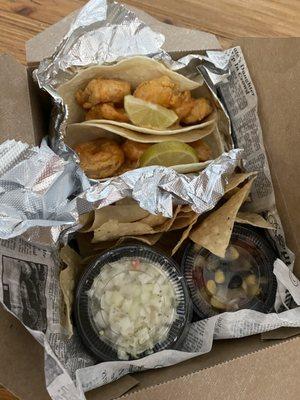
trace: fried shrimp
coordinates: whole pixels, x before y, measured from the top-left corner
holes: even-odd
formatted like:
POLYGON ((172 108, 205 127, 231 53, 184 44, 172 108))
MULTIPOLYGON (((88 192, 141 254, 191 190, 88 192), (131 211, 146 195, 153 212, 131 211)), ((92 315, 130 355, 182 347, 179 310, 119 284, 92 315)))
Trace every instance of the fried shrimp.
POLYGON ((134 99, 131 95, 131 84, 126 81, 118 79, 109 79, 95 78, 88 82, 84 88, 78 90, 75 96, 77 103, 86 111, 85 120, 102 119, 133 124, 142 127, 146 127, 145 120, 151 128, 164 129, 174 123, 176 117, 174 111, 178 117, 177 124, 179 129, 185 125, 190 125, 199 123, 213 111, 213 107, 209 100, 205 98, 193 98, 190 90, 180 91, 179 85, 166 75, 146 81, 140 83, 133 92, 134 99), (157 107, 148 106, 142 107, 141 102, 136 99, 155 104, 173 111, 162 110, 157 107), (168 117, 170 120, 172 115, 172 122, 167 126, 164 121, 168 122, 168 117), (158 119, 157 126, 152 122, 158 119), (124 110, 124 101, 127 112, 124 110), (131 115, 130 119, 127 114, 131 115))
POLYGON ((186 117, 191 111, 194 105, 194 100, 191 96, 191 95, 190 91, 186 91, 178 93, 173 93, 170 105, 173 110, 175 111, 178 116, 179 120, 180 120, 186 117))
POLYGON ((198 156, 200 162, 202 162, 213 159, 212 158, 212 151, 209 145, 202 140, 201 139, 191 143, 189 144, 195 149, 198 156))
POLYGON ((125 95, 127 95, 131 93, 130 83, 121 80, 115 79, 109 79, 95 78, 90 81, 85 88, 77 91, 76 95, 76 99, 79 105, 85 109, 89 109, 96 105, 100 103, 121 103, 123 100, 125 95))
POLYGON ((107 119, 116 121, 121 122, 129 122, 129 118, 126 114, 124 109, 120 107, 116 107, 113 103, 103 103, 92 107, 87 113, 86 116, 86 120, 99 119, 107 119))
POLYGON ((137 168, 138 166, 138 165, 137 161, 130 161, 126 159, 123 165, 116 171, 115 176, 117 176, 129 171, 130 171, 137 168))
POLYGON ((80 160, 80 165, 87 175, 89 177, 95 179, 106 178, 114 175, 124 162, 124 153, 120 146, 113 140, 102 138, 82 143, 76 146, 74 150, 78 153, 80 160))
POLYGON ((202 115, 203 111, 208 112, 205 116, 209 114, 212 111, 203 110, 203 100, 208 101, 205 99, 199 99, 201 102, 192 98, 190 90, 181 92, 178 89, 176 84, 167 76, 162 76, 162 77, 147 81, 140 84, 134 92, 134 96, 143 100, 174 110, 178 116, 180 120, 184 120, 185 123, 190 123, 197 122, 204 118, 202 115), (192 122, 186 122, 188 121, 194 121, 192 122))
POLYGON ((182 119, 182 121, 186 124, 191 124, 199 122, 205 118, 207 116, 213 111, 213 109, 209 100, 205 98, 200 98, 198 99, 194 99, 193 106, 189 114, 182 119))
POLYGON ((140 158, 146 149, 147 150, 151 145, 151 144, 135 142, 136 141, 126 140, 122 146, 126 159, 130 161, 131 162, 138 162, 140 158))
POLYGON ((143 82, 138 86, 134 92, 134 96, 143 100, 160 105, 169 109, 171 104, 173 94, 176 89, 176 84, 167 76, 162 76, 162 77, 143 82))

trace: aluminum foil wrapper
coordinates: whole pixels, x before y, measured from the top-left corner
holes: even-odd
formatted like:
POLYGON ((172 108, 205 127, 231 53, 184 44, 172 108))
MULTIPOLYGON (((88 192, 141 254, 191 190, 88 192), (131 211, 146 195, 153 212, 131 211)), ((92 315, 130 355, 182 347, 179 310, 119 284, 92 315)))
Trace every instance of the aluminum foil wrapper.
POLYGON ((141 168, 124 174, 119 177, 111 179, 103 183, 99 183, 89 189, 74 200, 76 203, 76 208, 80 214, 87 212, 93 209, 104 207, 126 197, 130 197, 137 201, 141 207, 153 214, 161 214, 166 217, 172 218, 174 204, 187 204, 191 206, 194 211, 200 214, 212 209, 224 194, 224 187, 226 182, 226 178, 233 173, 236 166, 240 164, 243 151, 239 149, 235 149, 225 153, 215 160, 203 171, 196 175, 188 175, 178 174, 175 170, 163 167, 151 167, 141 168))
POLYGON ((131 11, 121 4, 113 1, 105 0, 91 0, 82 9, 74 20, 68 32, 52 56, 42 61, 34 74, 39 86, 50 94, 56 107, 53 114, 50 139, 51 147, 59 154, 65 157, 71 156, 76 160, 73 153, 64 143, 64 136, 66 128, 66 119, 68 111, 56 90, 59 86, 70 79, 81 69, 97 64, 112 64, 123 58, 139 55, 151 57, 166 64, 172 69, 190 78, 199 80, 203 76, 212 93, 220 111, 220 119, 219 129, 224 137, 227 144, 227 149, 232 148, 230 122, 225 109, 219 100, 210 79, 212 75, 208 76, 207 71, 218 76, 218 81, 225 80, 229 70, 215 66, 209 57, 196 54, 186 56, 176 61, 161 48, 165 40, 163 35, 154 31, 146 25, 131 11))
MULTIPOLYGON (((185 344, 185 351, 168 350, 151 355, 141 360, 97 364, 86 351, 76 335, 69 339, 57 324, 61 310, 59 279, 60 265, 55 248, 36 248, 37 243, 51 245, 59 243, 79 227, 79 215, 96 208, 100 208, 126 197, 132 197, 145 209, 154 214, 162 213, 166 217, 172 217, 172 204, 188 204, 200 214, 213 208, 223 194, 226 180, 241 161, 242 151, 237 149, 225 153, 197 175, 180 175, 173 170, 161 167, 151 167, 135 170, 104 182, 89 182, 74 160, 73 154, 63 143, 67 110, 55 89, 69 79, 81 68, 94 64, 115 62, 121 58, 141 54, 158 59, 189 78, 202 76, 211 90, 220 109, 219 129, 230 137, 229 118, 218 97, 228 99, 224 103, 229 111, 240 147, 244 147, 243 137, 251 140, 252 136, 238 126, 239 115, 246 110, 235 109, 240 106, 231 100, 239 82, 233 65, 230 65, 231 52, 207 52, 201 55, 188 55, 175 62, 161 47, 164 41, 163 35, 153 31, 122 5, 104 0, 91 0, 79 13, 67 34, 53 56, 43 61, 35 74, 40 87, 48 91, 52 97, 56 108, 53 114, 51 144, 56 153, 44 144, 41 148, 31 147, 20 142, 8 141, 0 146, 0 238, 12 240, 0 240, 1 254, 0 265, 0 299, 4 306, 18 318, 45 348, 45 373, 48 392, 53 399, 61 398, 61 392, 70 400, 85 400, 84 392, 113 381, 126 374, 145 369, 169 366, 211 350, 213 339, 241 337, 285 326, 300 326, 300 307, 278 314, 262 314, 249 310, 241 310, 237 313, 226 313, 193 324, 185 344), (1 298, 4 285, 6 292, 5 298, 1 298), (229 86, 221 87, 228 78, 229 86)), ((300 305, 300 298, 293 288, 297 286, 291 280, 291 271, 280 261, 275 266, 274 272, 282 288, 283 302, 286 288, 300 305)), ((279 218, 274 204, 270 203, 269 212, 279 226, 274 234, 274 241, 278 244, 282 234, 279 218)), ((286 250, 284 241, 278 248, 283 255, 286 250)), ((248 100, 245 93, 246 103, 251 112, 254 106, 248 100)), ((247 126, 258 126, 259 122, 255 121, 247 126)), ((259 153, 266 158, 262 145, 259 153)), ((240 55, 240 64, 244 65, 243 59, 240 55)), ((265 198, 260 198, 261 202, 266 203, 265 198)))
MULTIPOLYGON (((52 56, 42 61, 35 73, 36 78, 41 87, 54 89, 69 80, 81 69, 93 65, 114 63, 123 58, 138 55, 142 55, 154 58, 165 63, 171 68, 191 78, 198 76, 197 68, 200 64, 207 71, 213 83, 224 81, 229 73, 228 64, 224 63, 223 57, 217 58, 218 52, 208 51, 207 55, 191 54, 176 61, 162 49, 165 39, 161 33, 155 32, 141 21, 137 16, 124 5, 114 1, 106 0, 92 0, 83 7, 74 20, 68 32, 52 56)), ((227 58, 229 63, 230 53, 227 58)))
POLYGON ((42 61, 36 73, 39 84, 43 87, 50 86, 54 88, 69 80, 81 68, 97 64, 112 63, 122 58, 136 55, 163 56, 161 47, 164 42, 164 35, 155 32, 136 17, 134 13, 121 4, 113 1, 99 0, 92 0, 85 5, 76 17, 71 26, 69 31, 53 55, 49 58, 42 61))
POLYGON ((26 233, 26 238, 36 243, 46 243, 51 239, 50 245, 60 239, 60 234, 73 231, 79 226, 79 215, 97 208, 106 206, 126 197, 130 197, 136 200, 140 206, 153 214, 162 214, 167 217, 172 217, 173 204, 189 204, 196 212, 200 214, 213 208, 224 193, 224 186, 227 178, 241 162, 242 150, 236 149, 224 154, 210 164, 206 169, 196 176, 179 174, 175 170, 162 167, 148 167, 135 170, 92 186, 80 169, 72 160, 66 161, 54 153, 49 147, 44 144, 39 148, 15 141, 7 141, 0 146, 0 199, 1 205, 0 216, 0 238, 7 239, 26 233))
POLYGON ((0 201, 1 205, 0 216, 0 238, 7 239, 17 236, 32 228, 38 227, 38 230, 32 230, 33 235, 27 235, 33 240, 38 239, 49 244, 53 241, 57 241, 63 225, 73 225, 77 218, 76 212, 70 207, 73 203, 70 198, 86 189, 90 186, 87 179, 78 166, 72 161, 65 161, 44 144, 40 148, 12 140, 9 140, 0 145, 0 201))
POLYGON ((163 35, 155 32, 138 19, 135 14, 123 5, 113 1, 99 0, 91 0, 82 9, 73 22, 68 32, 52 56, 42 61, 38 69, 33 74, 40 87, 50 94, 56 107, 53 114, 50 139, 51 147, 58 153, 65 157, 73 155, 63 141, 66 126, 65 122, 68 111, 55 89, 63 83, 72 78, 80 68, 98 64, 109 64, 117 61, 122 58, 137 55, 145 55, 155 57, 169 59, 168 55, 161 49, 164 39, 163 35))

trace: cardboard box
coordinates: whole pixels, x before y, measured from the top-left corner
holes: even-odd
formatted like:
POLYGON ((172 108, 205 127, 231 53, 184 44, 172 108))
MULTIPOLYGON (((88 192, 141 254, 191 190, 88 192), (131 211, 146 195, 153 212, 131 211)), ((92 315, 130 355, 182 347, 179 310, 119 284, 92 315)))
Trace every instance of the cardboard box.
MULTIPOLYGON (((287 338, 298 333, 298 329, 287 329, 265 336, 274 339, 262 342, 260 335, 241 339, 216 342, 210 353, 168 368, 142 372, 86 394, 88 399, 107 399, 119 397, 129 390, 127 398, 131 400, 200 398, 211 399, 297 399, 300 385, 295 376, 300 366, 300 338, 296 337, 288 341, 273 340, 287 338)), ((299 62, 300 38, 272 39, 245 38, 234 41, 233 45, 241 46, 258 94, 260 118, 274 185, 278 210, 282 220, 288 244, 296 255, 295 274, 300 278, 300 215, 299 211, 300 197, 300 159, 299 155, 300 143, 299 129, 300 123, 300 67, 299 62)), ((11 137, 31 143, 39 144, 47 129, 49 117, 49 103, 32 81, 31 74, 32 67, 42 58, 51 54, 59 40, 67 30, 73 14, 40 34, 27 43, 28 67, 21 66, 11 56, 0 55, 0 79, 2 95, 0 99, 0 129, 1 141, 11 137)), ((16 319, 1 309, 0 314, 0 382, 23 400, 49 400, 44 381, 43 350, 16 319)), ((213 35, 181 28, 182 40, 186 45, 187 52, 192 52, 194 43, 202 43, 202 48, 219 48, 218 42, 213 35)), ((138 11, 139 17, 156 30, 166 34, 166 50, 171 51, 177 48, 172 26, 163 24, 142 12, 138 11)))

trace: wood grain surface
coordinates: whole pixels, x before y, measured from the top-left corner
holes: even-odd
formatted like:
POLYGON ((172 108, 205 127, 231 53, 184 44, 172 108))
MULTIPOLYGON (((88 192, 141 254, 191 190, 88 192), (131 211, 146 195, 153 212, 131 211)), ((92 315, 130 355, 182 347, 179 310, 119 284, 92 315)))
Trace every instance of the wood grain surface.
MULTIPOLYGON (((300 0, 212 0, 208 1, 194 0, 128 0, 124 2, 143 9, 162 21, 180 26, 195 28, 217 34, 223 43, 229 42, 229 39, 236 37, 254 36, 263 37, 277 37, 300 36, 300 0)), ((21 62, 25 63, 25 55, 24 42, 29 39, 47 27, 81 6, 87 1, 80 0, 0 0, 0 51, 12 54, 18 58, 21 62)))
MULTIPOLYGON (((194 0, 127 0, 123 2, 142 9, 162 21, 180 26, 200 29, 216 34, 223 43, 229 42, 233 37, 279 37, 300 36, 300 0, 212 0, 208 1, 194 0)), ((25 42, 47 27, 83 5, 87 1, 81 0, 0 0, 0 53, 4 52, 14 55, 20 62, 25 63, 25 42)), ((13 400, 16 398, 10 394, 0 385, 0 400, 13 400)))
POLYGON ((14 396, 9 392, 2 386, 0 384, 0 400, 20 400, 14 396))

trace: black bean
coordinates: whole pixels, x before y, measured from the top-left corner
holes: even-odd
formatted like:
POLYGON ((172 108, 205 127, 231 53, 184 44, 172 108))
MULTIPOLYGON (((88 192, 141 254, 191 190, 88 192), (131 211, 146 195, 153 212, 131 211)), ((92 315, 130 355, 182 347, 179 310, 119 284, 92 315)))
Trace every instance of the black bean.
POLYGON ((231 279, 228 285, 229 290, 230 289, 234 289, 239 288, 242 284, 243 280, 241 276, 239 275, 234 275, 231 279))

